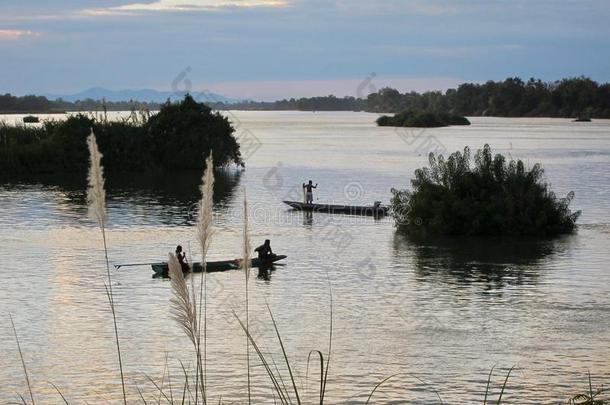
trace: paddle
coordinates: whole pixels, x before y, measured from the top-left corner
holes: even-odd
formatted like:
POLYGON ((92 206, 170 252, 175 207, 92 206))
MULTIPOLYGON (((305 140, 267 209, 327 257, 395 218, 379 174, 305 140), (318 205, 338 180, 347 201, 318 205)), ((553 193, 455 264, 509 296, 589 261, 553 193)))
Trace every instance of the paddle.
POLYGON ((128 264, 116 264, 114 265, 115 269, 118 269, 122 267, 139 266, 145 266, 154 264, 156 263, 132 263, 128 264))

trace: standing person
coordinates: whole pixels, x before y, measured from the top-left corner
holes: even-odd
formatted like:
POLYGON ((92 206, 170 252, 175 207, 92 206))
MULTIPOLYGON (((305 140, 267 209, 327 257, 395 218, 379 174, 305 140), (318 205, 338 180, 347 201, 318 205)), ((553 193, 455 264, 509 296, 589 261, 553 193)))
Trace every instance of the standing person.
POLYGON ((183 250, 181 245, 178 245, 176 249, 176 256, 181 266, 183 272, 187 272, 191 269, 190 268, 187 261, 185 253, 181 250, 183 250))
POLYGON ((308 204, 312 204, 313 202, 313 189, 318 187, 317 186, 317 182, 315 186, 313 184, 311 179, 307 184, 303 182, 303 188, 305 189, 306 193, 306 199, 305 203, 308 204))

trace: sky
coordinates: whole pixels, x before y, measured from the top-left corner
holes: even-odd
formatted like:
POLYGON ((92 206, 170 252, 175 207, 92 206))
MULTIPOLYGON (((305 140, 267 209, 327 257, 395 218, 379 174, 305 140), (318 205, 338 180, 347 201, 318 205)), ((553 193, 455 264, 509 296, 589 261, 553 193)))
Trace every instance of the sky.
POLYGON ((584 75, 601 82, 610 82, 610 0, 598 0, 248 0, 1 0, 0 5, 0 93, 25 94, 69 94, 99 86, 111 89, 208 90, 231 97, 261 100, 320 95, 365 95, 386 85, 403 91, 443 90, 464 82, 481 82, 515 76, 548 80, 584 75))

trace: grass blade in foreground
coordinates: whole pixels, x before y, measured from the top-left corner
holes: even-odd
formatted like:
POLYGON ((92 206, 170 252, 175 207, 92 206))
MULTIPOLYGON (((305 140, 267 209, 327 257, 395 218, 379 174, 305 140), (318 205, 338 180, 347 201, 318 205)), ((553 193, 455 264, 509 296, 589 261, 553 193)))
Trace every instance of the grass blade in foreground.
POLYGON ((24 372, 26 382, 32 402, 32 405, 35 405, 34 397, 29 378, 26 365, 24 359, 19 340, 15 325, 11 315, 9 313, 9 317, 15 338, 20 358, 24 372))
POLYGON ((213 217, 213 207, 214 171, 213 155, 211 151, 205 163, 205 168, 200 189, 202 196, 199 206, 197 222, 197 235, 200 245, 202 253, 202 260, 203 274, 200 282, 199 301, 199 316, 197 328, 198 332, 197 337, 197 363, 195 404, 198 403, 199 384, 201 384, 201 391, 203 403, 206 404, 207 368, 207 264, 206 257, 210 246, 213 233, 212 225, 213 217), (202 317, 203 319, 203 351, 201 345, 202 317))
MULTIPOLYGON (((249 334, 249 308, 248 285, 250 273, 250 266, 251 246, 248 228, 248 208, 246 190, 244 187, 244 216, 243 239, 242 266, 245 277, 245 300, 246 322, 246 330, 249 334)), ((251 382, 250 367, 249 344, 248 336, 246 336, 247 381, 248 397, 248 403, 251 404, 251 382)))
POLYGON ((105 195, 103 169, 101 162, 102 155, 99 151, 93 129, 87 139, 87 144, 89 152, 89 164, 87 199, 89 211, 89 216, 96 220, 101 229, 104 247, 108 284, 106 289, 112 314, 115 336, 115 342, 117 349, 121 380, 122 389, 124 404, 127 404, 123 369, 116 316, 112 288, 105 229, 107 217, 105 202, 105 195))

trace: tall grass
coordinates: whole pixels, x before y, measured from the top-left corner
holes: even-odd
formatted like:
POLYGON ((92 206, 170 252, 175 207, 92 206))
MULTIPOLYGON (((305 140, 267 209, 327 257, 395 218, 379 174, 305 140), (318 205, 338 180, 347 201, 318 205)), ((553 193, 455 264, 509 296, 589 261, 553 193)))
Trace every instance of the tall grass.
MULTIPOLYGON (((212 153, 211 151, 205 163, 205 168, 200 189, 202 196, 199 204, 197 226, 197 236, 200 244, 202 257, 203 276, 200 282, 199 297, 199 312, 197 342, 197 358, 196 387, 201 383, 201 390, 202 400, 205 405, 206 401, 207 353, 207 260, 207 255, 212 239, 214 231, 212 227, 213 215, 214 165, 212 153), (201 339, 202 319, 203 321, 203 351, 201 344, 201 339)), ((199 390, 196 388, 195 400, 196 405, 199 399, 199 390)))
POLYGON ((114 300, 108 255, 105 228, 106 227, 107 215, 105 201, 105 194, 103 168, 101 163, 102 155, 99 151, 93 129, 87 138, 87 144, 89 152, 89 161, 88 184, 87 199, 89 210, 89 216, 96 220, 101 230, 103 242, 107 274, 107 285, 105 282, 105 287, 110 306, 113 319, 115 342, 117 350, 124 404, 127 404, 122 360, 114 300))
MULTIPOLYGON (((195 404, 199 404, 200 399, 203 404, 207 404, 207 268, 207 255, 214 232, 212 227, 213 217, 213 198, 214 176, 213 170, 214 166, 212 154, 211 152, 205 163, 205 168, 200 189, 202 195, 198 204, 197 235, 201 250, 203 273, 196 296, 194 284, 189 288, 184 277, 182 267, 174 254, 170 252, 168 264, 173 294, 171 301, 173 318, 185 333, 193 345, 196 358, 195 383, 195 404)), ((188 374, 185 369, 185 389, 189 389, 188 374)))
MULTIPOLYGON (((278 325, 268 304, 266 305, 269 313, 286 368, 291 382, 291 391, 287 388, 284 382, 284 377, 278 369, 274 359, 265 355, 251 334, 247 325, 234 312, 234 315, 260 360, 273 386, 274 391, 283 405, 293 405, 293 396, 298 405, 302 404, 301 398, 289 358, 284 345, 278 325), (276 371, 270 366, 273 364, 276 371)), ((329 353, 326 364, 326 369, 324 366, 324 357, 321 351, 315 350, 309 353, 307 363, 309 368, 309 363, 312 353, 318 353, 320 360, 320 381, 319 404, 323 405, 325 395, 329 364, 330 360, 330 350, 332 342, 332 305, 331 303, 329 353)))
MULTIPOLYGON (((249 301, 248 288, 251 263, 251 246, 248 227, 248 206, 246 190, 244 187, 244 214, 243 237, 242 266, 245 277, 245 308, 246 332, 249 332, 249 301)), ((247 370, 247 379, 248 401, 249 405, 251 402, 251 384, 250 365, 250 361, 248 333, 246 333, 246 348, 247 370)))
POLYGON ((573 405, 602 405, 607 404, 606 400, 600 398, 601 395, 610 390, 602 386, 594 391, 593 387, 590 372, 588 372, 588 392, 575 395, 568 402, 568 404, 573 405))
MULTIPOLYGON (((19 355, 23 369, 26 383, 30 396, 33 405, 35 405, 35 401, 26 365, 21 348, 16 328, 13 320, 12 315, 9 314, 9 317, 17 345, 19 355)), ((23 403, 25 403, 24 397, 21 397, 23 403)))

